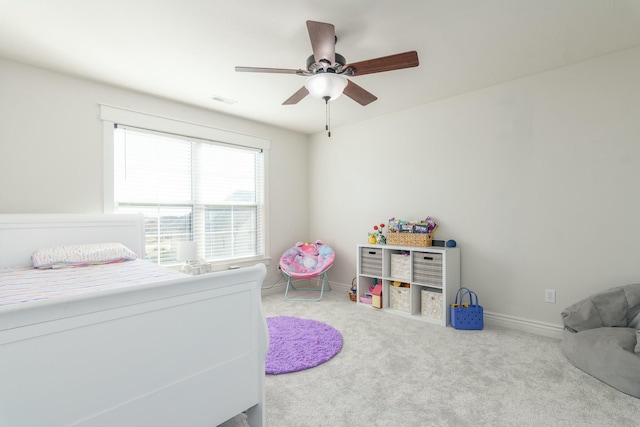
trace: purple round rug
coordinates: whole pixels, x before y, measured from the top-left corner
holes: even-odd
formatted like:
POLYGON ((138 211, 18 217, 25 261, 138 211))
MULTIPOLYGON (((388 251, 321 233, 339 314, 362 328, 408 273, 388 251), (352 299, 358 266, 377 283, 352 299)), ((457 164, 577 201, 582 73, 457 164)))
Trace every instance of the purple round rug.
POLYGON ((269 334, 269 350, 266 361, 266 374, 280 374, 304 370, 314 367, 331 359, 341 350, 343 342, 341 334, 332 326, 314 320, 287 316, 267 317, 267 322, 269 334))

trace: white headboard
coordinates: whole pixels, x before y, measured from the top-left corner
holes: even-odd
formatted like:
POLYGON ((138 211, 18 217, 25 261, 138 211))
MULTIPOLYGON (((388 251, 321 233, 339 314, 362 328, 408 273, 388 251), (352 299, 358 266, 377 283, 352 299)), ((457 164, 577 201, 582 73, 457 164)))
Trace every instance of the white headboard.
POLYGON ((142 258, 145 254, 144 245, 144 220, 142 215, 120 214, 91 215, 81 214, 0 214, 0 268, 7 267, 27 266, 31 264, 31 256, 36 249, 68 244, 103 243, 118 242, 124 244, 142 258))

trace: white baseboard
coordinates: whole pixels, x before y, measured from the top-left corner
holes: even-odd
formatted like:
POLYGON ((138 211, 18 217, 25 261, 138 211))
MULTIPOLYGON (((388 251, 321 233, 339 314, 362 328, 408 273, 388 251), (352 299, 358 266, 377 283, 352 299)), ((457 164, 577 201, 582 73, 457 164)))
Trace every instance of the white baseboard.
POLYGON ((286 282, 284 283, 277 283, 277 284, 262 288, 261 292, 263 296, 278 293, 284 294, 286 287, 286 282))
POLYGON ((484 311, 484 320, 486 324, 522 331, 558 339, 562 339, 562 326, 526 319, 495 313, 484 311))
MULTIPOLYGON (((270 295, 276 293, 280 293, 284 295, 286 288, 286 279, 284 281, 271 286, 265 287, 262 288, 262 295, 270 295)), ((330 281, 329 283, 332 289, 339 292, 348 292, 351 286, 345 284, 332 282, 330 281)), ((293 283, 295 285, 304 284, 305 280, 294 280, 293 283)), ((325 292, 327 291, 325 287, 325 292)))
MULTIPOLYGON (((484 311, 484 320, 485 324, 495 326, 526 332, 557 339, 562 339, 562 326, 502 314, 484 311)), ((286 281, 261 290, 262 294, 267 295, 278 293, 284 294, 286 287, 286 281)), ((348 292, 351 286, 346 284, 330 282, 332 289, 338 292, 348 292)), ((294 280, 294 285, 301 281, 294 280)))

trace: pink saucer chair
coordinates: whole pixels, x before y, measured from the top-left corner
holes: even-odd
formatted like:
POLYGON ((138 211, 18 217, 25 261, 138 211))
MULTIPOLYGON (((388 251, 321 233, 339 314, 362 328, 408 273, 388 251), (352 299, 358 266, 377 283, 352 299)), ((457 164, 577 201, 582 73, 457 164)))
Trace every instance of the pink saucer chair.
POLYGON ((321 301, 326 286, 326 291, 331 291, 331 287, 326 274, 329 269, 332 265, 335 259, 335 253, 333 249, 319 240, 313 243, 309 242, 299 242, 293 247, 287 250, 280 258, 279 265, 283 273, 288 278, 285 294, 286 300, 309 301, 321 301), (303 288, 294 286, 291 279, 311 279, 320 277, 322 275, 322 282, 320 286, 303 288), (318 298, 291 298, 288 294, 290 288, 295 290, 320 292, 318 298))

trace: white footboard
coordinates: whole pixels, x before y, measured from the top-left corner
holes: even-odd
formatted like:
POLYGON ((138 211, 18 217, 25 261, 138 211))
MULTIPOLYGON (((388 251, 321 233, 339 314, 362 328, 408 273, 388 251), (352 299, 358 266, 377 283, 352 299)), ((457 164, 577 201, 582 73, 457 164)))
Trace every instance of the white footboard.
POLYGON ((263 264, 256 267, 192 277, 131 289, 108 291, 97 295, 3 307, 0 311, 0 425, 9 427, 18 426, 215 426, 249 408, 249 421, 253 427, 262 426, 264 417, 264 364, 268 347, 267 327, 261 304, 261 284, 266 272, 263 264))

